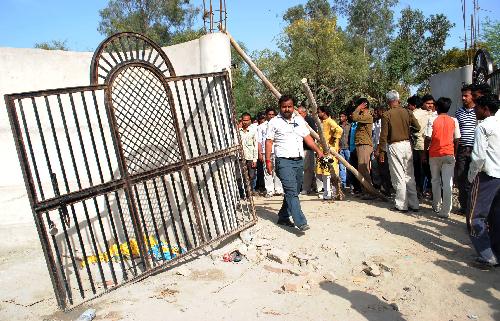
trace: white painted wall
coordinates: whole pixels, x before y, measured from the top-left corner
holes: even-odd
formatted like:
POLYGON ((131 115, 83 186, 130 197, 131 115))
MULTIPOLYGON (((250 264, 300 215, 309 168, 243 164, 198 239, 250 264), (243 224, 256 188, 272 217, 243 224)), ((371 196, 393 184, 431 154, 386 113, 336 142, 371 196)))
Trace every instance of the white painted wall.
POLYGON ((468 65, 463 67, 431 76, 430 79, 431 92, 436 100, 440 97, 449 97, 452 101, 452 105, 448 114, 454 116, 457 109, 462 106, 461 95, 461 90, 463 83, 472 84, 472 65, 468 65))

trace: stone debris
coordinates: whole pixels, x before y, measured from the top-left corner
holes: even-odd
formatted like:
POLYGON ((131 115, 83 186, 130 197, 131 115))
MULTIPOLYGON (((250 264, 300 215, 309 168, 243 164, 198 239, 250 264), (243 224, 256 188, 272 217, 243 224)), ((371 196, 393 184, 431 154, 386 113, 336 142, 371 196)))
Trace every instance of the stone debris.
POLYGON ((300 289, 302 288, 302 284, 298 283, 286 282, 287 283, 283 284, 282 289, 286 292, 296 292, 300 289))
POLYGON ((390 305, 394 311, 399 311, 399 306, 395 303, 391 303, 390 305))
POLYGON ((304 266, 308 265, 312 261, 318 259, 318 257, 317 256, 313 256, 306 253, 305 253, 296 252, 292 253, 293 258, 295 258, 295 262, 293 263, 298 263, 301 267, 304 266))
POLYGON ((266 249, 270 250, 272 248, 270 243, 269 240, 260 238, 261 239, 257 239, 252 242, 257 248, 266 249))
POLYGON ((252 233, 250 229, 249 229, 242 231, 239 235, 239 236, 241 240, 244 244, 248 245, 252 243, 253 237, 252 233))
POLYGON ((358 285, 365 282, 366 280, 365 278, 361 277, 353 277, 352 283, 353 282, 354 284, 358 284, 358 285))
POLYGON ((282 264, 266 264, 265 266, 264 264, 264 269, 271 272, 276 273, 284 273, 295 274, 291 271, 293 267, 284 265, 282 264))
POLYGON ((469 314, 471 313, 467 314, 467 317, 472 320, 478 320, 479 318, 477 315, 473 314, 469 314))
POLYGON ((245 256, 246 256, 246 255, 248 251, 248 246, 245 244, 241 244, 237 249, 240 253, 241 254, 245 256))
POLYGON ((329 251, 333 249, 327 244, 323 243, 321 246, 321 249, 325 251, 329 251))
POLYGON ((363 270, 366 274, 370 276, 377 277, 381 275, 381 272, 379 267, 377 264, 369 262, 364 262, 362 263, 366 266, 363 269, 363 270))
POLYGON ((178 275, 185 276, 189 276, 191 273, 191 271, 187 268, 183 266, 179 266, 178 269, 177 267, 175 273, 178 275))
POLYGON ((387 272, 393 272, 395 268, 390 265, 386 263, 382 262, 378 264, 381 269, 387 272))
POLYGON ((275 261, 281 264, 283 264, 287 262, 289 257, 289 253, 279 249, 271 249, 267 254, 267 258, 271 260, 275 261))
POLYGON ((334 273, 332 272, 324 272, 322 275, 322 276, 325 281, 333 283, 337 278, 336 277, 334 273))

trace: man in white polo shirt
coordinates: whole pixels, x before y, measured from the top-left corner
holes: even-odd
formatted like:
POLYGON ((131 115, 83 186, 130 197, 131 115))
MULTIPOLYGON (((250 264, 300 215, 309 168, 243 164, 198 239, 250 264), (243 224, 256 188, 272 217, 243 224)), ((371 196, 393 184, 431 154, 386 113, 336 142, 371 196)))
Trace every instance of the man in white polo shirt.
POLYGON ((265 156, 266 169, 269 174, 272 173, 273 167, 270 157, 273 146, 274 146, 276 172, 282 184, 284 192, 284 197, 283 204, 278 214, 278 224, 292 227, 296 226, 303 232, 309 229, 306 218, 302 212, 298 196, 300 192, 303 181, 304 154, 303 143, 305 143, 322 158, 323 154, 310 135, 305 120, 299 115, 294 115, 294 99, 290 96, 284 95, 279 98, 278 104, 280 109, 280 114, 269 121, 266 137, 265 156), (290 215, 293 219, 293 223, 289 220, 290 215))

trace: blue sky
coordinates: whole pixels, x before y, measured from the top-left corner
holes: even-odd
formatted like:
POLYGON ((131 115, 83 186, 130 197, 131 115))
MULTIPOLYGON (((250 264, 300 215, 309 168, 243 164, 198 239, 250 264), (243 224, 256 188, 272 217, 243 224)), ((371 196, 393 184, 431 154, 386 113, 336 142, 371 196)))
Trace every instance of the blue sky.
MULTIPOLYGON (((66 40, 70 49, 78 51, 93 51, 104 38, 97 31, 99 16, 98 11, 106 6, 108 0, 82 0, 78 1, 66 0, 0 0, 0 47, 8 47, 31 48, 35 43, 54 40, 66 40)), ((284 26, 282 19, 283 12, 289 7, 306 2, 297 0, 226 0, 228 13, 228 29, 236 40, 244 42, 250 50, 259 50, 267 48, 276 49, 276 40, 284 26)), ((463 48, 463 37, 464 33, 460 0, 424 0, 416 1, 402 0, 395 11, 398 18, 400 9, 408 6, 422 10, 426 16, 438 13, 444 13, 455 25, 447 42, 447 48, 455 46, 463 48)), ((479 0, 481 20, 487 17, 493 20, 500 20, 500 9, 499 0, 479 0)), ((466 0, 469 16, 471 12, 472 0, 466 0)), ((194 0, 194 4, 201 5, 203 0, 194 0)), ((203 25, 200 20, 197 25, 203 25)), ((346 22, 340 21, 341 25, 346 22)))

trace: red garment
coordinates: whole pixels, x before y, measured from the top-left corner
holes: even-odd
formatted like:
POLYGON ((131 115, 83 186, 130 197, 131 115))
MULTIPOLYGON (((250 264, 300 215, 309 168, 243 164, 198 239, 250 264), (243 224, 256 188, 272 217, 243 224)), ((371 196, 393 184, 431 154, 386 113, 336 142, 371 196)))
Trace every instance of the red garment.
POLYGON ((440 114, 434 121, 432 125, 432 132, 431 141, 429 149, 429 157, 439 157, 451 155, 454 155, 454 141, 455 121, 451 117, 446 114, 440 114))

